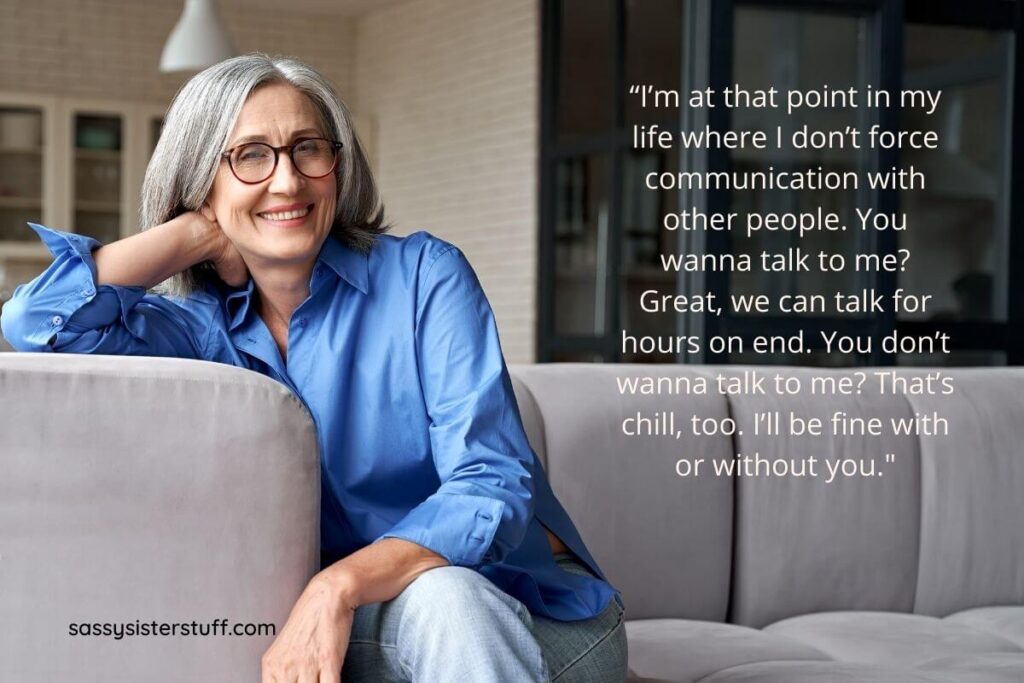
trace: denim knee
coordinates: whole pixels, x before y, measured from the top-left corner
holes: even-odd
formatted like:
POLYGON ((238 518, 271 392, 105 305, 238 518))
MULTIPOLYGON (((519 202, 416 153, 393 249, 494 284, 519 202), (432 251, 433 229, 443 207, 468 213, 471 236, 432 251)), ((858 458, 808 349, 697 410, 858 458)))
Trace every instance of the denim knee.
POLYGON ((549 681, 544 655, 531 632, 532 617, 524 605, 499 589, 484 576, 473 570, 461 567, 443 567, 424 572, 392 601, 358 609, 345 668, 354 672, 375 668, 380 680, 394 680, 437 681, 549 681))
MULTIPOLYGON (((403 603, 403 629, 414 625, 435 631, 439 629, 461 633, 468 631, 484 632, 497 623, 514 615, 529 629, 533 621, 528 610, 522 603, 502 591, 484 576, 473 570, 462 567, 442 567, 425 572, 409 585, 400 597, 403 603)), ((472 632, 464 635, 472 638, 472 632)))

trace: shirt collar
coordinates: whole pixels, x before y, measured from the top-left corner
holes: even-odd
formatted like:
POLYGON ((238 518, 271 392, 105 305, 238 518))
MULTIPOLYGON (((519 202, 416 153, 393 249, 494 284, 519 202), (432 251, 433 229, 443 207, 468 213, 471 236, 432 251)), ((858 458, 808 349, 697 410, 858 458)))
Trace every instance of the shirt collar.
MULTIPOLYGON (((310 291, 314 291, 314 285, 325 267, 330 268, 341 278, 364 294, 368 294, 368 255, 344 245, 330 234, 323 245, 311 278, 310 291)), ((243 288, 231 291, 224 297, 229 319, 230 329, 235 329, 244 321, 248 312, 254 292, 254 282, 251 277, 243 288)))
POLYGON ((357 251, 338 241, 333 235, 329 235, 322 248, 318 260, 318 265, 325 264, 333 270, 343 279, 364 294, 368 294, 368 257, 366 253, 357 251))
POLYGON ((244 321, 249 308, 254 288, 254 281, 250 277, 245 287, 241 289, 229 292, 225 297, 225 304, 229 321, 229 329, 233 330, 244 321))

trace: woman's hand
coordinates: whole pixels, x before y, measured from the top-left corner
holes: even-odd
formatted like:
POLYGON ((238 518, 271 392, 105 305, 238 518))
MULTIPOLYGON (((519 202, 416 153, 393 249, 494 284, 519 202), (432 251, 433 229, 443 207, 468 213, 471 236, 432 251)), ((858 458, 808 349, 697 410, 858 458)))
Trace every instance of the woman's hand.
POLYGON ((338 683, 351 632, 355 609, 346 598, 339 581, 332 579, 328 569, 313 577, 293 608, 285 625, 262 659, 262 683, 338 683))
POLYGON ((249 278, 248 269, 241 255, 222 230, 217 222, 216 216, 208 204, 203 204, 198 213, 203 223, 200 229, 213 237, 213 246, 211 250, 210 260, 214 266, 219 278, 232 287, 240 287, 246 284, 249 278))

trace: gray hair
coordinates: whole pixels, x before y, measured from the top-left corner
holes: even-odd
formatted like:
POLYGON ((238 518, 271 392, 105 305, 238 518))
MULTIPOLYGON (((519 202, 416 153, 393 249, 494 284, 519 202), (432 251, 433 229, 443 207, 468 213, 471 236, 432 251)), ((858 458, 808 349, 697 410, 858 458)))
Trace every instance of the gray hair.
MULTIPOLYGON (((350 113, 329 82, 310 66, 296 60, 254 53, 228 59, 210 67, 193 77, 179 90, 166 115, 162 132, 145 174, 140 205, 140 221, 143 229, 154 227, 188 211, 198 210, 211 190, 224 147, 247 98, 259 86, 276 82, 288 82, 309 97, 323 121, 326 136, 344 144, 337 173, 338 196, 331 234, 352 248, 366 252, 378 236, 389 228, 383 221, 383 206, 364 151, 352 127, 350 113)), ((159 290, 182 297, 202 289, 204 282, 216 277, 210 269, 198 264, 162 283, 159 290)))

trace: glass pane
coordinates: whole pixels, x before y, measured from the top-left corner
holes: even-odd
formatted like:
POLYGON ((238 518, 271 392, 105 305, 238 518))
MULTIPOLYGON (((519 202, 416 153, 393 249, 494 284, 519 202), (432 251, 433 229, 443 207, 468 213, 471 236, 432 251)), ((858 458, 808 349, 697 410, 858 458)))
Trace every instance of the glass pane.
MULTIPOLYGON (((678 149, 660 151, 643 151, 631 150, 624 155, 622 239, 621 245, 622 273, 619 302, 621 323, 626 333, 638 339, 642 337, 670 337, 676 332, 677 316, 674 312, 651 313, 641 310, 642 292, 653 289, 662 294, 675 294, 678 290, 677 281, 680 275, 673 270, 666 271, 663 267, 661 256, 677 254, 678 232, 661 229, 662 215, 678 212, 678 193, 670 191, 652 191, 646 188, 644 178, 650 173, 674 172, 679 169, 678 149)), ((675 353, 643 353, 644 344, 638 342, 636 354, 628 348, 623 350, 622 362, 675 362, 675 353)))
POLYGON ((762 354, 747 352, 729 355, 728 362, 733 364, 750 365, 794 365, 829 368, 852 367, 860 367, 868 364, 868 359, 858 354, 827 353, 823 351, 815 351, 805 354, 783 353, 762 354))
POLYGON ((924 354, 898 355, 897 364, 901 366, 926 367, 962 367, 985 366, 1007 366, 1007 353, 1002 351, 954 351, 948 354, 924 354))
POLYGON ((120 117, 110 116, 76 115, 75 121, 74 198, 74 227, 76 232, 89 235, 104 243, 118 239, 120 233, 120 215, 122 164, 122 123, 120 117))
POLYGON ((24 224, 29 221, 42 222, 43 187, 43 112, 37 108, 0 108, 0 241, 14 240, 36 242, 39 238, 24 224))
POLYGON ((933 295, 926 311, 899 312, 900 319, 973 320, 1006 320, 1008 285, 1008 157, 1010 148, 1012 42, 1008 34, 975 29, 909 25, 906 30, 904 79, 906 88, 942 90, 938 109, 930 116, 919 109, 904 109, 900 127, 912 130, 935 130, 939 136, 939 150, 906 151, 902 163, 912 165, 926 173, 926 189, 901 192, 901 209, 907 213, 908 230, 900 233, 900 247, 908 249, 911 255, 904 272, 900 274, 900 286, 913 295, 933 295))
POLYGON ((567 362, 596 363, 604 362, 603 358, 600 354, 584 351, 557 351, 552 354, 552 362, 556 362, 560 363, 567 362))
POLYGON ((562 134, 592 133, 610 130, 614 126, 613 93, 610 68, 610 42, 612 18, 612 0, 561 0, 561 31, 559 51, 558 131, 562 134))
MULTIPOLYGON (((659 90, 679 90, 681 81, 682 11, 682 0, 626 0, 625 86, 648 84, 659 90)), ((675 122, 679 117, 679 107, 641 108, 639 97, 627 96, 625 100, 626 123, 675 122)))
POLYGON ((149 146, 148 148, 150 156, 151 157, 159 140, 163 128, 164 122, 163 117, 155 117, 150 120, 149 146))
POLYGON ((91 208, 86 210, 76 210, 74 216, 76 232, 90 236, 105 244, 118 240, 121 236, 119 227, 120 219, 119 213, 98 210, 91 208))
MULTIPOLYGON (((840 272, 763 272, 759 265, 760 253, 783 254, 796 247, 806 254, 821 251, 842 254, 850 262, 861 247, 855 208, 871 207, 866 191, 846 190, 733 190, 731 211, 738 213, 731 237, 733 254, 750 256, 751 271, 731 274, 731 293, 745 295, 766 294, 775 302, 782 295, 808 295, 826 292, 853 292, 863 285, 861 278, 851 266, 840 272), (746 227, 749 214, 814 215, 820 210, 837 214, 839 224, 849 226, 845 231, 815 230, 800 238, 796 231, 759 231, 746 238, 746 227)), ((735 21, 734 82, 747 91, 775 88, 780 94, 790 90, 839 90, 855 88, 863 94, 867 84, 865 78, 867 19, 855 16, 784 10, 768 10, 737 6, 735 21)), ((869 152, 864 149, 819 149, 795 150, 745 149, 731 153, 734 173, 784 171, 861 172, 869 168, 869 152)), ((734 131, 762 130, 772 134, 779 125, 785 139, 807 126, 809 130, 845 130, 847 126, 866 128, 866 108, 802 108, 787 116, 785 105, 778 108, 737 108, 732 110, 734 131)), ((835 314, 834 301, 826 296, 827 308, 813 315, 835 314)))
POLYGON ((555 332, 560 335, 601 335, 605 333, 604 306, 607 265, 606 261, 608 234, 608 182, 609 160, 606 154, 569 159, 560 162, 556 169, 555 280, 555 332))

